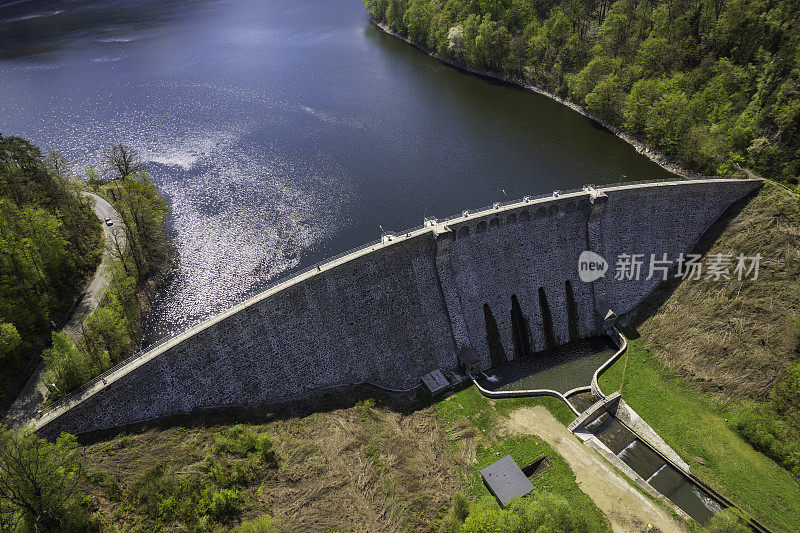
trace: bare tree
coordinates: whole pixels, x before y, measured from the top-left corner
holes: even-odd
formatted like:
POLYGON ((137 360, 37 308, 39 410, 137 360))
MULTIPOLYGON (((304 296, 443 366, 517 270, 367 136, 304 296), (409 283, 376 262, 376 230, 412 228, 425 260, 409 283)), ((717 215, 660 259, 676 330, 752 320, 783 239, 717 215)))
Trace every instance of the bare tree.
POLYGON ((44 159, 44 163, 45 167, 49 172, 51 176, 65 182, 69 181, 73 177, 73 173, 68 161, 60 152, 54 151, 50 151, 44 159))
POLYGON ((108 148, 103 151, 103 162, 106 169, 111 176, 111 180, 123 179, 131 174, 146 170, 146 165, 137 150, 128 146, 121 144, 117 144, 108 148))

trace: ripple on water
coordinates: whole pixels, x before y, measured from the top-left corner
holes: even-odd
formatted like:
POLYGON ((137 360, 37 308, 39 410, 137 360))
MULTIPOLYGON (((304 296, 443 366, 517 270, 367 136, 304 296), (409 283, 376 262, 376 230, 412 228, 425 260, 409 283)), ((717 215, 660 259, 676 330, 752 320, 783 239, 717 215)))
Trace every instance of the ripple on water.
POLYGON ((334 172, 313 162, 298 162, 279 150, 264 151, 239 145, 233 149, 213 150, 210 156, 214 163, 205 167, 203 158, 194 164, 203 168, 188 180, 173 179, 162 184, 165 193, 172 199, 174 224, 178 229, 175 242, 180 259, 171 280, 154 306, 150 321, 157 336, 174 334, 253 295, 271 280, 299 263, 302 251, 313 247, 334 231, 345 202, 344 188, 334 172))
MULTIPOLYGON (((301 111, 298 106, 265 97, 261 114, 256 115, 230 98, 232 91, 219 91, 225 96, 216 101, 195 97, 193 91, 208 94, 209 86, 187 85, 181 91, 183 98, 167 102, 131 101, 122 112, 103 120, 63 115, 45 117, 48 124, 59 124, 60 130, 43 134, 54 139, 80 139, 74 145, 60 147, 56 141, 49 145, 63 150, 79 173, 86 164, 100 160, 100 148, 111 139, 136 147, 150 166, 149 170, 172 207, 170 223, 179 260, 156 299, 145 324, 146 346, 162 337, 178 333, 258 292, 271 280, 299 264, 305 251, 313 249, 340 228, 352 185, 332 162, 312 147, 292 145, 274 139, 265 144, 262 132, 282 127, 301 111), (210 127, 209 112, 215 116, 214 127, 210 127)), ((99 99, 91 103, 100 108, 111 104, 99 99)), ((163 84, 152 84, 147 90, 163 90, 163 84)))

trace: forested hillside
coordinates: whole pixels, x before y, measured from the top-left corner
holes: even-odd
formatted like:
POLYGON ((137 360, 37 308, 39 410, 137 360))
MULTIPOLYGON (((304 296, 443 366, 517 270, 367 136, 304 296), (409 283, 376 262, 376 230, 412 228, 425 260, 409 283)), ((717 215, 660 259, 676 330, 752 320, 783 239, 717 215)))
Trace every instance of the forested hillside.
POLYGON ((90 165, 86 170, 85 178, 91 190, 107 199, 116 208, 125 238, 123 246, 117 239, 111 247, 111 257, 108 263, 109 284, 98 307, 82 322, 80 339, 75 342, 63 333, 53 333, 52 346, 42 354, 47 368, 43 380, 56 386, 50 390, 50 398, 54 399, 77 388, 124 358, 132 355, 139 346, 143 313, 148 306, 159 277, 168 267, 171 257, 171 245, 165 227, 165 219, 171 208, 160 194, 135 150, 123 145, 116 145, 104 151, 103 172, 102 176, 90 165))
POLYGON ((47 328, 51 321, 57 321, 71 306, 77 283, 87 271, 93 270, 99 258, 100 223, 85 201, 80 200, 73 192, 65 174, 67 166, 56 153, 43 158, 38 148, 23 139, 0 136, 0 318, 3 322, 12 323, 21 334, 26 335, 47 328))
POLYGON ((142 314, 159 276, 169 265, 171 249, 164 223, 169 209, 135 151, 120 144, 104 150, 101 175, 90 165, 85 176, 73 175, 68 162, 55 151, 44 157, 38 148, 22 138, 0 136, 0 407, 6 407, 30 373, 25 370, 41 354, 47 366, 44 378, 50 392, 56 396, 74 389, 124 357, 131 355, 139 343, 142 314), (80 322, 80 333, 72 336, 58 331, 65 323, 85 281, 94 274, 107 242, 101 240, 101 224, 90 205, 87 188, 106 198, 116 210, 124 239, 111 246, 104 271, 108 281, 98 307, 80 322))
POLYGON ((100 223, 86 202, 73 192, 67 164, 58 154, 52 153, 44 158, 38 148, 21 138, 0 136, 0 369, 0 384, 5 388, 6 382, 26 361, 24 355, 38 338, 63 321, 79 293, 81 281, 95 269, 100 257, 100 223))
POLYGON ((796 184, 800 168, 800 37, 798 0, 670 0, 664 1, 606 0, 364 0, 371 16, 396 32, 449 59, 539 85, 586 107, 589 111, 648 142, 695 171, 709 174, 733 172, 741 164, 769 177, 796 184))

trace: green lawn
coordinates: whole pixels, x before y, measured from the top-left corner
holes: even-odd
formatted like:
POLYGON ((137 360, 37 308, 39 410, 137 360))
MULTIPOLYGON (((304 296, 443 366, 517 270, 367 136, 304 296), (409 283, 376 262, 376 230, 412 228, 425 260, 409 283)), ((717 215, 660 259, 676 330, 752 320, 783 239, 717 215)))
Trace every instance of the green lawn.
POLYGON ((457 392, 443 401, 436 403, 437 414, 446 424, 451 425, 458 419, 465 417, 469 418, 477 428, 486 431, 495 425, 496 417, 507 416, 512 411, 521 407, 530 407, 541 405, 548 409, 558 420, 566 426, 576 418, 573 412, 559 399, 548 396, 544 396, 525 398, 510 398, 491 400, 481 395, 475 386, 470 386, 457 392))
MULTIPOLYGON (((694 390, 679 378, 669 373, 648 351, 646 344, 640 339, 629 341, 628 360, 622 397, 690 466, 693 473, 723 494, 769 528, 778 531, 800 531, 800 484, 785 470, 741 439, 725 420, 730 417, 709 395, 694 390)), ((625 360, 624 355, 600 378, 600 386, 606 394, 618 389, 625 360)))
POLYGON ((597 526, 597 531, 610 531, 610 527, 603 514, 589 497, 581 491, 569 466, 546 442, 536 436, 507 436, 495 434, 494 429, 502 425, 499 420, 518 407, 544 405, 561 423, 568 424, 576 417, 559 399, 547 397, 490 400, 482 396, 475 387, 468 387, 456 393, 447 399, 436 404, 437 413, 445 425, 455 452, 463 439, 472 437, 476 445, 476 461, 462 471, 471 498, 485 505, 499 506, 480 478, 479 471, 509 453, 520 466, 527 465, 543 454, 548 455, 554 466, 534 479, 535 492, 545 491, 564 497, 583 514, 591 518, 591 523, 597 526), (474 432, 465 431, 465 427, 471 427, 474 432))

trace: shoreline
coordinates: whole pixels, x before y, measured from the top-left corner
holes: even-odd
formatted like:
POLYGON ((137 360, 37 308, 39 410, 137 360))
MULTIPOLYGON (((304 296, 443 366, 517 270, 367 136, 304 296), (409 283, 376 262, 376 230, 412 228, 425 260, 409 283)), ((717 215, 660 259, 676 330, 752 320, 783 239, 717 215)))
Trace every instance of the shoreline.
POLYGON ((470 74, 492 79, 507 83, 546 97, 563 105, 601 126, 617 137, 630 145, 640 154, 646 157, 667 171, 680 177, 687 178, 697 177, 701 175, 689 169, 673 160, 668 156, 645 142, 624 131, 620 127, 595 116, 582 106, 549 90, 531 83, 525 80, 516 79, 494 71, 483 70, 472 67, 460 61, 445 57, 407 38, 392 30, 389 26, 370 17, 370 22, 386 33, 395 37, 413 46, 422 52, 445 64, 470 74))
MULTIPOLYGON (((165 244, 167 249, 166 258, 162 264, 153 264, 155 271, 136 289, 134 297, 140 314, 134 325, 137 333, 132 340, 133 354, 139 352, 148 344, 145 340, 144 326, 147 321, 154 302, 160 290, 164 288, 168 277, 172 272, 176 264, 178 256, 174 241, 174 235, 169 231, 165 229, 165 244)), ((112 199, 101 191, 92 190, 92 193, 97 195, 113 206, 112 199)), ((171 204, 162 194, 160 190, 156 192, 164 199, 171 208, 171 204)), ((121 216, 119 219, 122 223, 121 216)))

